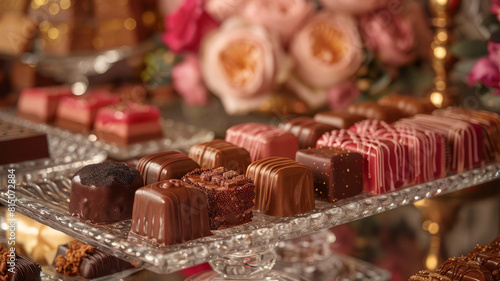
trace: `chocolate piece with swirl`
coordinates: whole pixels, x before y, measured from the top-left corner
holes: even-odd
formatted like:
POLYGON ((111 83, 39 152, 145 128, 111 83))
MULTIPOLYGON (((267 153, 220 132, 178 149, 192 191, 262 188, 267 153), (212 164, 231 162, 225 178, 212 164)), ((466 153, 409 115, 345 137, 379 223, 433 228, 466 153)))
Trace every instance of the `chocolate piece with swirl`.
POLYGON ((137 168, 142 176, 145 186, 156 182, 172 179, 180 179, 187 173, 201 167, 194 161, 194 160, 179 152, 173 151, 169 151, 152 154, 144 157, 140 159, 137 165, 137 168))
POLYGON ((145 186, 136 191, 133 209, 131 232, 159 244, 170 245, 182 243, 202 237, 211 235, 209 218, 208 213, 208 203, 205 194, 200 190, 192 185, 177 179, 170 179, 145 186))
POLYGON ((246 176, 254 180, 256 189, 255 205, 254 209, 259 211, 264 214, 282 217, 295 215, 305 213, 314 209, 315 205, 313 178, 312 172, 310 168, 303 164, 287 158, 281 157, 270 157, 253 162, 248 168, 246 176))
POLYGON ((452 280, 471 281, 494 281, 493 277, 490 271, 485 267, 481 265, 475 261, 468 261, 461 257, 459 258, 451 258, 441 264, 436 270, 437 273, 444 275, 448 277, 452 280))
POLYGON ((254 205, 255 193, 255 186, 252 180, 244 176, 233 170, 228 171, 223 167, 209 169, 197 169, 187 174, 182 180, 192 184, 204 192, 207 197, 210 222, 210 229, 215 230, 239 225, 251 221, 253 216, 252 209, 254 205))

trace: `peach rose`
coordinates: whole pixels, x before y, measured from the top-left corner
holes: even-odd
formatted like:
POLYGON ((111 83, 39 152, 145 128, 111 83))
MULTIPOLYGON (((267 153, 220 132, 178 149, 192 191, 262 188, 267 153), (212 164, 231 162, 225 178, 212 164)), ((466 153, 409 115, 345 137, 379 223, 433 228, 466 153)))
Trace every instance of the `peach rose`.
POLYGON ((266 27, 270 30, 278 33, 282 42, 287 45, 293 34, 314 11, 315 8, 313 3, 307 0, 247 0, 244 5, 243 5, 239 14, 251 21, 255 23, 260 24, 266 27))
POLYGON ((202 72, 207 88, 220 98, 228 114, 244 114, 256 109, 267 99, 274 85, 284 82, 287 78, 291 63, 282 50, 278 37, 271 34, 264 27, 250 23, 242 18, 234 17, 224 21, 221 27, 216 31, 210 34, 204 39, 200 51, 202 72))
POLYGON ((357 27, 356 21, 354 17, 343 13, 321 12, 309 19, 293 38, 290 45, 290 52, 295 61, 296 65, 295 70, 297 75, 305 82, 314 87, 326 89, 339 84, 353 75, 362 63, 364 59, 364 54, 360 37, 357 27))
POLYGON ((234 15, 236 15, 240 8, 243 4, 245 0, 206 0, 205 5, 205 9, 212 17, 220 22, 234 15))
POLYGON ((357 15, 363 14, 383 7, 387 5, 388 0, 364 0, 360 1, 352 0, 320 0, 320 3, 328 10, 337 12, 338 11, 345 12, 350 14, 357 15))

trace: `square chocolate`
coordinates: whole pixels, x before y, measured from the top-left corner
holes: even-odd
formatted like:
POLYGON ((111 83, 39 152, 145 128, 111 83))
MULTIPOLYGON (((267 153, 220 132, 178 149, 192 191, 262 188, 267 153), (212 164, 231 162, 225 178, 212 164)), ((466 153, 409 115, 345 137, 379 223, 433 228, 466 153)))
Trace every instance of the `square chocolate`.
POLYGON ((157 182, 172 179, 180 179, 189 172, 190 172, 201 167, 194 160, 179 152, 173 151, 168 151, 166 152, 162 152, 146 156, 140 159, 137 165, 137 168, 142 176, 144 181, 144 185, 148 185, 157 182))
POLYGON ((197 162, 202 169, 224 167, 229 170, 234 170, 241 174, 245 173, 248 166, 251 162, 250 154, 247 150, 222 140, 218 139, 212 141, 195 145, 190 148, 188 156, 197 162))
POLYGON ((311 118, 307 117, 299 117, 283 122, 278 127, 290 132, 298 138, 299 144, 299 148, 303 149, 312 148, 316 147, 316 141, 325 133, 337 129, 336 127, 326 124, 320 123, 311 118))
POLYGON ((296 161, 300 162, 311 168, 314 178, 315 195, 318 199, 329 202, 334 202, 340 199, 352 197, 361 193, 363 188, 363 158, 361 154, 340 148, 326 147, 299 150, 296 155, 296 161))

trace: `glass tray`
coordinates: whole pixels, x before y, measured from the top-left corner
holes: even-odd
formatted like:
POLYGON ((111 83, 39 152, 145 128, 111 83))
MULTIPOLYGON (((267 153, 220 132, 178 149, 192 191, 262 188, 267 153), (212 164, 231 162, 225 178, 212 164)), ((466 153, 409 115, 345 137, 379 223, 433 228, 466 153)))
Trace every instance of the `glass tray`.
POLYGON ((16 182, 27 182, 45 178, 50 178, 62 175, 67 175, 74 172, 85 165, 102 162, 107 158, 107 154, 101 149, 92 146, 90 142, 83 138, 74 138, 68 133, 55 132, 43 125, 35 125, 20 121, 21 119, 16 118, 11 115, 4 112, 0 112, 0 119, 26 127, 28 127, 47 134, 50 158, 43 158, 29 161, 0 165, 0 186, 6 186, 7 184, 9 169, 15 169, 16 178, 16 182))
POLYGON ((124 160, 136 158, 161 151, 170 150, 176 150, 187 151, 192 145, 213 140, 215 135, 212 131, 196 127, 191 125, 187 125, 175 122, 171 120, 163 120, 163 126, 164 136, 162 139, 143 142, 134 144, 127 146, 119 146, 115 144, 102 141, 96 139, 95 135, 91 134, 85 134, 75 133, 45 124, 36 123, 16 117, 14 111, 4 113, 0 112, 0 118, 10 122, 37 130, 45 132, 49 134, 77 141, 90 141, 94 146, 107 152, 110 158, 117 160, 124 160))
POLYGON ((42 274, 41 272, 42 281, 107 281, 114 280, 127 281, 131 281, 135 278, 130 276, 142 270, 142 268, 132 268, 121 272, 92 279, 85 279, 77 276, 75 277, 69 277, 57 272, 55 266, 42 266, 42 274))
MULTIPOLYGON (((341 200, 335 203, 316 202, 316 209, 307 213, 290 217, 273 217, 254 212, 254 218, 252 222, 240 226, 214 232, 215 235, 172 246, 160 246, 145 240, 128 235, 131 225, 130 221, 104 226, 91 225, 69 215, 68 210, 70 179, 62 177, 52 180, 46 179, 37 183, 18 185, 16 189, 16 210, 21 213, 40 222, 123 259, 157 273, 162 274, 173 272, 223 256, 297 237, 323 229, 346 223, 412 203, 419 200, 448 193, 491 181, 500 177, 500 164, 493 164, 486 167, 403 189, 382 195, 362 194, 347 200, 341 200)), ((7 187, 1 187, 0 192, 0 202, 8 205, 7 187)))

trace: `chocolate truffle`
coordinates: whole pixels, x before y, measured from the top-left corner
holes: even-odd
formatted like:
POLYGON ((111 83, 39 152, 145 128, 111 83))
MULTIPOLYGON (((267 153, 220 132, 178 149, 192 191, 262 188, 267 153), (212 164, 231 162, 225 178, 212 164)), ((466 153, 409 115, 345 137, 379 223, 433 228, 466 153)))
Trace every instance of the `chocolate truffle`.
POLYGON ((407 167, 409 161, 405 152, 404 146, 394 139, 384 138, 377 139, 359 135, 352 131, 343 129, 324 134, 317 142, 317 147, 336 147, 341 148, 362 154, 364 159, 363 166, 363 190, 375 194, 381 194, 393 191, 403 186, 409 182, 409 175, 407 167))
POLYGON ((481 265, 477 262, 473 261, 468 261, 463 258, 451 258, 441 264, 436 270, 437 273, 444 275, 448 277, 452 280, 473 281, 494 281, 491 273, 488 269, 481 265))
POLYGON ((347 109, 349 113, 361 115, 365 117, 365 119, 372 119, 385 121, 391 123, 396 121, 401 118, 406 117, 398 108, 394 107, 381 105, 370 101, 371 102, 366 102, 354 104, 350 105, 347 109))
POLYGON ((159 244, 170 245, 181 243, 202 237, 211 235, 207 199, 203 191, 200 190, 192 185, 177 179, 170 180, 154 183, 137 190, 134 203, 131 232, 159 244))
POLYGON ((47 137, 46 135, 24 127, 0 120, 0 149, 2 156, 0 159, 0 165, 20 162, 50 157, 49 152, 47 137))
POLYGON ((308 117, 299 117, 283 122, 279 126, 279 128, 283 129, 293 134, 298 138, 299 146, 300 149, 314 148, 318 139, 325 133, 329 131, 335 130, 336 128, 330 125, 325 124, 317 122, 313 119, 308 117))
POLYGON ((327 111, 318 113, 314 116, 314 120, 320 123, 331 125, 337 129, 347 129, 355 123, 366 119, 364 116, 347 112, 341 111, 327 111))
POLYGON ((19 281, 40 281, 41 268, 39 264, 28 258, 18 254, 15 252, 11 252, 9 248, 4 248, 0 243, 0 280, 19 281))
POLYGON ((224 167, 229 170, 234 170, 241 174, 245 173, 247 168, 251 161, 249 152, 243 148, 239 147, 220 139, 217 139, 212 141, 195 145, 190 148, 188 156, 199 164, 202 169, 224 167))
POLYGON ((132 264, 117 258, 85 243, 77 241, 73 241, 68 244, 59 246, 56 256, 53 263, 56 267, 57 272, 70 276, 79 276, 88 279, 97 278, 126 270, 134 267, 132 264))
POLYGON ((315 205, 313 177, 311 169, 303 164, 287 158, 281 157, 270 157, 253 162, 248 168, 246 176, 254 180, 256 197, 254 209, 266 215, 284 217, 305 213, 314 209, 315 205))
POLYGON ((428 270, 424 270, 420 271, 416 274, 411 276, 409 279, 409 281, 451 281, 449 277, 439 274, 440 273, 431 272, 428 270))
POLYGON ((363 159, 361 154, 338 148, 326 147, 299 150, 296 155, 296 161, 304 164, 313 170, 315 193, 317 199, 329 202, 334 202, 340 199, 348 198, 360 194, 363 188, 362 180, 363 176, 362 168, 363 164, 363 159))
POLYGON ((69 209, 70 214, 88 222, 95 223, 110 223, 131 219, 134 195, 137 189, 143 186, 143 181, 138 171, 122 163, 112 162, 105 162, 103 163, 88 165, 79 170, 72 179, 69 209))
POLYGON ((409 117, 421 113, 429 113, 433 111, 436 107, 432 103, 429 98, 424 98, 407 95, 391 94, 392 95, 387 95, 378 100, 377 103, 384 106, 394 107, 399 109, 405 116, 405 117, 409 117))
POLYGON ((54 121, 59 102, 63 97, 69 97, 73 95, 69 86, 60 86, 58 87, 50 87, 28 88, 22 90, 17 105, 17 115, 22 118, 36 122, 43 123, 51 123, 54 121))
POLYGON ((208 169, 197 169, 187 174, 183 179, 183 181, 190 183, 204 192, 207 197, 210 222, 210 229, 215 230, 240 225, 251 221, 253 216, 252 209, 254 207, 255 191, 255 186, 252 180, 244 176, 233 170, 229 171, 223 167, 208 169))
POLYGON ((476 246, 466 257, 469 260, 475 261, 488 269, 492 274, 495 280, 500 280, 500 246, 495 245, 491 244, 489 245, 476 246))
POLYGON ((297 138, 292 134, 282 129, 263 124, 255 123, 245 123, 230 127, 226 132, 225 141, 244 148, 249 151, 252 161, 274 156, 287 157, 291 159, 295 159, 295 154, 299 148, 297 138))
POLYGON ((168 151, 166 152, 162 152, 146 156, 140 159, 137 165, 137 168, 142 176, 145 186, 153 183, 170 179, 181 179, 186 174, 200 167, 196 162, 184 154, 174 151, 168 151))
POLYGON ((163 130, 161 122, 161 118, 159 109, 153 106, 143 105, 131 102, 108 106, 98 110, 94 126, 95 134, 98 139, 124 146, 134 143, 163 138, 163 130))

